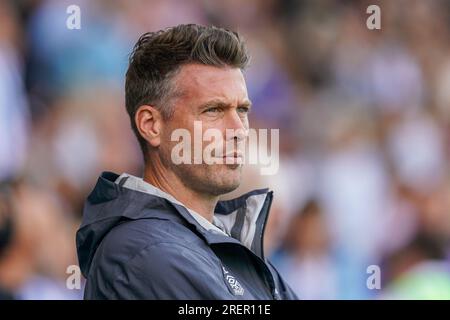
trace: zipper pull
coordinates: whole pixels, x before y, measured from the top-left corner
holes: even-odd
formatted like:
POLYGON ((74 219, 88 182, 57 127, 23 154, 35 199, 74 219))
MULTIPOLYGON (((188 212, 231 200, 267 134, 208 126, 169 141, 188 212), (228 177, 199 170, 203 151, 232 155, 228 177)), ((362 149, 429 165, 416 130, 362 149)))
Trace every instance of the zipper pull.
POLYGON ((275 288, 273 294, 274 300, 280 300, 282 299, 277 289, 278 288, 275 288))

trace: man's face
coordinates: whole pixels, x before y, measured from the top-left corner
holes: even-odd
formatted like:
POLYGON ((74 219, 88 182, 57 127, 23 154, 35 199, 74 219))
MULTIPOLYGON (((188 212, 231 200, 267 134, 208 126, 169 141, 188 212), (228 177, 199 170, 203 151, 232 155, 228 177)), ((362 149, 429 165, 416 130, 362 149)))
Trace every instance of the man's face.
POLYGON ((235 153, 243 153, 242 147, 249 129, 248 114, 250 103, 244 78, 240 69, 236 68, 221 68, 196 64, 189 64, 182 67, 173 80, 177 89, 181 94, 175 99, 174 112, 172 117, 164 122, 162 132, 160 149, 164 164, 168 168, 173 171, 186 187, 198 192, 215 196, 230 192, 240 185, 242 164, 236 163, 243 160, 235 153), (191 159, 190 164, 174 164, 171 157, 173 148, 180 142, 171 140, 171 136, 174 130, 182 128, 188 130, 191 138, 191 159), (221 144, 223 145, 218 152, 210 152, 215 160, 219 160, 222 164, 206 164, 204 158, 200 164, 194 164, 194 154, 201 154, 203 159, 203 151, 214 140, 202 141, 203 134, 209 129, 214 129, 221 133, 221 144), (199 136, 197 132, 201 132, 201 144, 196 140, 199 136), (196 152, 193 148, 201 148, 201 152, 196 152), (230 129, 233 130, 237 133, 230 135, 230 129), (194 133, 195 121, 197 133, 194 133), (199 126, 201 122, 201 131, 199 126))

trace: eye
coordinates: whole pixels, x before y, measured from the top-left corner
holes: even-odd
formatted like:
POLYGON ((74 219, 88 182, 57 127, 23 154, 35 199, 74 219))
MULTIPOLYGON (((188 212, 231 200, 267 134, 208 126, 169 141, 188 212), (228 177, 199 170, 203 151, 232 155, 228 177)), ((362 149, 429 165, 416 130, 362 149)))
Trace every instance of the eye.
POLYGON ((247 107, 238 107, 237 109, 239 113, 244 113, 246 114, 250 112, 250 109, 247 107))
POLYGON ((216 113, 221 111, 222 110, 218 107, 211 107, 207 109, 203 112, 206 113, 216 113))

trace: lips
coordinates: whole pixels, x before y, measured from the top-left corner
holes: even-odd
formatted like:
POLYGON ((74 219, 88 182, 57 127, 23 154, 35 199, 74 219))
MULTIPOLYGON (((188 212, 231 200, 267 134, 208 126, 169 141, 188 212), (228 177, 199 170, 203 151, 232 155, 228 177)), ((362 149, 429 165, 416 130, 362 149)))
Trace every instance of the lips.
POLYGON ((225 158, 229 158, 227 157, 234 158, 243 158, 243 154, 241 153, 235 152, 233 153, 227 154, 222 157, 225 158))
POLYGON ((223 156, 224 163, 227 164, 242 164, 243 162, 243 156, 241 153, 235 152, 223 156))

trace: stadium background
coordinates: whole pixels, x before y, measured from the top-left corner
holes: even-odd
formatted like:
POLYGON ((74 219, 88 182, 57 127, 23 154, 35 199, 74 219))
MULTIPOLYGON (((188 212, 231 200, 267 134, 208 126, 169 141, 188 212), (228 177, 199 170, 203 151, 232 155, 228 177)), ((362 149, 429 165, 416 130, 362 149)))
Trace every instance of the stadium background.
POLYGON ((214 24, 240 31, 247 40, 253 60, 246 74, 249 93, 254 105, 251 117, 253 128, 280 128, 280 169, 276 176, 261 176, 250 166, 243 184, 236 193, 267 185, 275 191, 275 201, 267 232, 266 249, 285 278, 303 299, 450 298, 449 236, 450 230, 450 1, 431 0, 359 1, 232 0, 228 1, 133 1, 119 0, 7 1, 0 1, 0 296, 22 299, 80 299, 83 291, 66 289, 67 267, 76 264, 75 232, 80 222, 83 202, 102 170, 140 174, 141 155, 131 131, 124 107, 123 86, 128 54, 141 33, 183 23, 214 24), (381 7, 381 30, 368 30, 366 9, 372 3, 381 7), (66 29, 67 7, 72 4, 81 7, 81 30, 66 29), (368 290, 368 267, 374 265, 381 269, 381 290, 368 290))

